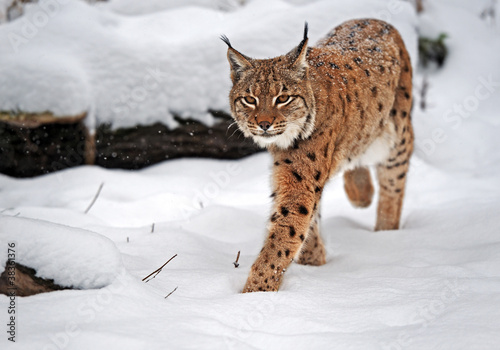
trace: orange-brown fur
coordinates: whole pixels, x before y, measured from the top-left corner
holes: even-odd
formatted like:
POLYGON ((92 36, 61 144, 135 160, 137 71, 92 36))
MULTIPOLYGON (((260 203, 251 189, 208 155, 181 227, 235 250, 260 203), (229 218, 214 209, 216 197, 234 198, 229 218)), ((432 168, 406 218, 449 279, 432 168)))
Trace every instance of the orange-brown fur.
POLYGON ((397 30, 387 23, 372 19, 360 19, 346 22, 337 27, 314 47, 307 48, 307 30, 301 44, 289 53, 272 59, 260 60, 250 58, 233 49, 226 37, 233 86, 230 96, 232 114, 244 134, 267 148, 274 158, 273 175, 273 192, 274 202, 266 242, 251 270, 243 292, 278 290, 287 267, 294 260, 302 264, 320 265, 325 263, 325 251, 319 232, 319 208, 322 191, 328 179, 344 170, 345 190, 352 204, 359 207, 369 206, 373 195, 373 187, 367 166, 375 164, 380 190, 375 230, 398 229, 410 156, 413 150, 413 134, 410 115, 412 102, 412 73, 409 55, 397 30))

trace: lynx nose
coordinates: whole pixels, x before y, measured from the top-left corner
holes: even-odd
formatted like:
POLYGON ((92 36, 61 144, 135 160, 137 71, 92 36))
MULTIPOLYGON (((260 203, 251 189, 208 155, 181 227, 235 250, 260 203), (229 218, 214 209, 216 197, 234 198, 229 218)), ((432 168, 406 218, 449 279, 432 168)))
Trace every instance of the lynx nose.
POLYGON ((271 127, 271 123, 267 121, 262 121, 258 123, 258 124, 262 130, 266 131, 271 127))

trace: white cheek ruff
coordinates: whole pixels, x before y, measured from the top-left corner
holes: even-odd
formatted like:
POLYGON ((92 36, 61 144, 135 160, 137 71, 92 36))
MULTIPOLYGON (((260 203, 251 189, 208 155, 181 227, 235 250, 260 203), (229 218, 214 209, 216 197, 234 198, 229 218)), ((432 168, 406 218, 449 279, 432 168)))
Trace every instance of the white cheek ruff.
POLYGON ((292 146, 295 140, 300 136, 302 129, 303 128, 295 123, 289 123, 286 127, 285 132, 279 135, 269 137, 259 136, 252 135, 254 140, 260 147, 264 148, 269 146, 274 145, 282 149, 286 149, 292 146))

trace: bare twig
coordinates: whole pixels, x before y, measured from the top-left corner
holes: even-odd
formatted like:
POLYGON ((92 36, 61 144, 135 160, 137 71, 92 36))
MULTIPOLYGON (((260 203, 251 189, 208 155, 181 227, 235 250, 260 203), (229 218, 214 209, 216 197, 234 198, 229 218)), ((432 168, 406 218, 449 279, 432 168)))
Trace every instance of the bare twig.
POLYGON ((426 99, 429 86, 428 80, 427 76, 424 76, 420 93, 420 106, 421 110, 425 111, 427 107, 427 103, 426 99))
POLYGON ((416 7, 417 13, 420 13, 424 11, 423 0, 416 0, 416 7))
POLYGON ((127 243, 129 243, 129 237, 127 235, 127 243))
POLYGON ((151 229, 151 233, 154 233, 155 225, 155 223, 153 223, 151 229))
POLYGON ((104 184, 104 183, 105 182, 101 183, 92 201, 85 211, 84 213, 87 214, 92 207, 96 201, 98 197, 99 196, 104 184))
POLYGON ((240 255, 240 251, 238 251, 237 256, 235 262, 233 262, 233 263, 236 269, 237 268, 239 267, 239 263, 238 263, 240 255))
POLYGON ((176 288, 172 291, 166 296, 165 295, 165 300, 167 298, 177 290, 178 286, 176 287, 174 287, 176 288))
POLYGON ((141 280, 143 281, 147 280, 146 283, 150 281, 149 280, 154 279, 169 262, 177 256, 177 254, 176 254, 173 256, 159 268, 141 280), (154 276, 150 279, 148 280, 148 278, 152 276, 153 274, 154 276))

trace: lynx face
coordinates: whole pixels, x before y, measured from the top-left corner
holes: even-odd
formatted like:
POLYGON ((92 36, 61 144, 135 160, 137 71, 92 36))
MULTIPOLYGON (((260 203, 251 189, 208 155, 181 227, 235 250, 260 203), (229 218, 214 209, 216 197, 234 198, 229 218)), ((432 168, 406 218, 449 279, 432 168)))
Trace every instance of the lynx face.
POLYGON ((247 57, 232 48, 226 37, 222 39, 229 45, 228 54, 228 59, 231 65, 231 78, 233 82, 233 87, 230 93, 230 102, 233 117, 244 135, 252 138, 259 146, 264 147, 275 145, 283 149, 290 147, 297 138, 306 138, 313 132, 315 117, 315 103, 308 75, 309 68, 306 61, 306 39, 288 54, 271 59, 259 60, 247 57))

